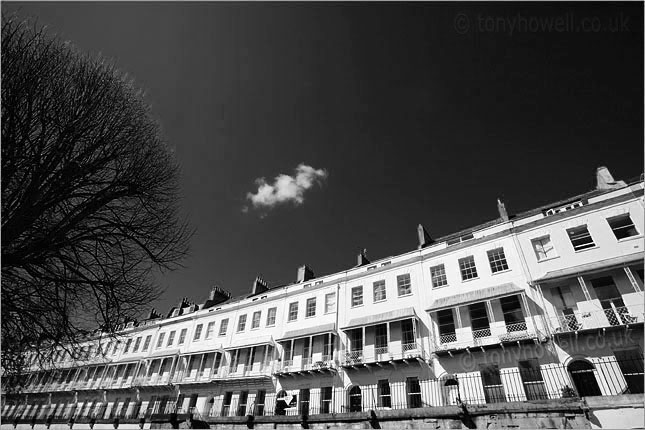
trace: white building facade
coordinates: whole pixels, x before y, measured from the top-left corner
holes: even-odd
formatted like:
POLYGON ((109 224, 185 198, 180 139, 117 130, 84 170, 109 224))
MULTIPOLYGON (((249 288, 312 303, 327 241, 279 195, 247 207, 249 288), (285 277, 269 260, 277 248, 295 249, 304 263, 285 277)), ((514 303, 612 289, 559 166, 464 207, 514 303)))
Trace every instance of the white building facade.
POLYGON ((317 278, 305 265, 298 270, 298 283, 272 288, 258 277, 249 295, 235 300, 215 288, 206 302, 198 306, 184 301, 165 318, 153 313, 139 324, 130 323, 117 338, 88 341, 84 361, 73 361, 61 354, 52 369, 33 369, 19 395, 3 396, 3 422, 137 420, 144 423, 159 415, 188 412, 203 419, 232 416, 341 414, 374 410, 409 409, 468 404, 487 404, 643 393, 643 254, 644 208, 642 179, 628 183, 613 180, 605 169, 599 169, 597 190, 511 217, 500 202, 498 220, 433 241, 420 225, 418 250, 372 262, 361 253, 356 267, 317 278))

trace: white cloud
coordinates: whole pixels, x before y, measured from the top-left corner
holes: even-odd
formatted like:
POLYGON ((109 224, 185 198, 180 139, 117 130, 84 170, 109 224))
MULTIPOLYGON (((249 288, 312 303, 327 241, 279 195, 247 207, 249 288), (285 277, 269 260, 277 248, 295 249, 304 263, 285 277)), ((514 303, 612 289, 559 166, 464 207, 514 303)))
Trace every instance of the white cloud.
MULTIPOLYGON (((249 192, 246 197, 255 209, 263 209, 267 210, 281 204, 291 203, 297 206, 303 204, 305 191, 311 188, 316 184, 322 183, 328 177, 328 172, 324 169, 316 169, 301 162, 295 169, 295 176, 290 176, 285 174, 281 174, 277 176, 272 184, 266 182, 265 178, 258 178, 255 182, 258 187, 257 192, 253 193, 249 192)), ((248 207, 244 206, 242 212, 248 212, 248 207)))

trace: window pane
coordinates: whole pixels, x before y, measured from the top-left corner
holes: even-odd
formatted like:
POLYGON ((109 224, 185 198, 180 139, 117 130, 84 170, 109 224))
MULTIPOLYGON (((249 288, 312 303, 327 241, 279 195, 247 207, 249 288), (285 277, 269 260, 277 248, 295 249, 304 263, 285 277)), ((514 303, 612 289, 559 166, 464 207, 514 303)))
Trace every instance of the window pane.
POLYGON ((447 277, 445 272, 445 268, 443 264, 441 264, 430 268, 432 284, 433 288, 442 287, 447 285, 447 277))
POLYGON ((590 248, 596 246, 590 234, 586 225, 578 227, 572 228, 567 230, 567 233, 572 244, 575 251, 577 251, 590 248))
POLYGON ((362 286, 360 286, 352 288, 351 293, 351 305, 352 307, 359 306, 363 304, 363 291, 362 286))
POLYGON ((289 308, 288 321, 293 321, 297 319, 298 315, 298 302, 292 302, 294 303, 290 303, 289 308))
POLYGON ((497 248, 487 252, 490 265, 492 273, 496 273, 502 271, 508 270, 508 267, 506 259, 503 248, 497 248))
POLYGON ((373 298, 374 302, 382 301, 386 299, 386 287, 385 282, 384 280, 380 280, 373 283, 373 298))
POLYGON ((458 260, 462 278, 462 280, 467 280, 475 278, 478 276, 475 264, 474 258, 473 256, 469 256, 458 260))
POLYGON ((401 296, 411 294, 411 284, 410 275, 408 274, 405 274, 397 276, 397 283, 398 295, 401 296))
POLYGON ((270 308, 268 311, 267 317, 267 321, 266 325, 269 326, 271 326, 275 324, 276 312, 276 308, 270 308))
POLYGON ((336 303, 335 302, 335 293, 327 293, 325 297, 325 313, 329 313, 334 311, 336 303))
POLYGON ((315 316, 316 310, 316 298, 311 298, 307 300, 306 313, 306 317, 310 317, 315 316))
POLYGON ((638 235, 638 232, 635 227, 628 213, 618 216, 607 219, 607 221, 615 236, 619 240, 624 238, 638 235))

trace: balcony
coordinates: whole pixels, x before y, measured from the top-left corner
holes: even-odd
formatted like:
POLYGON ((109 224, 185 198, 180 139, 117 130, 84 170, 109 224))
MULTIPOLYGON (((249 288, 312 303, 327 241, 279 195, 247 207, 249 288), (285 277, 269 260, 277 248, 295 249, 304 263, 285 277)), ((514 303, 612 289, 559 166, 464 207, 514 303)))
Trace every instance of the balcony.
POLYGON ((297 357, 292 360, 284 360, 280 366, 276 368, 275 375, 295 373, 314 373, 330 371, 334 371, 337 367, 337 362, 329 355, 315 356, 312 358, 303 358, 297 357))
POLYGON ((368 344, 364 349, 354 350, 345 350, 342 354, 343 359, 340 365, 343 367, 357 367, 366 365, 372 363, 387 363, 395 361, 402 361, 424 359, 425 353, 420 343, 415 342, 409 343, 392 343, 388 346, 376 347, 368 344))
POLYGON ((607 309, 603 309, 592 311, 583 311, 561 310, 557 311, 560 315, 550 318, 550 325, 554 335, 566 333, 575 333, 588 330, 604 329, 615 327, 622 327, 643 324, 645 319, 644 312, 644 304, 630 306, 614 307, 607 309))
POLYGON ((236 366, 222 367, 216 379, 229 378, 270 378, 273 373, 274 368, 273 363, 253 363, 253 365, 244 365, 240 364, 236 366))
POLYGON ((535 320, 536 326, 533 325, 533 321, 529 320, 522 322, 507 324, 503 322, 492 322, 488 328, 473 330, 469 327, 459 328, 454 332, 441 335, 435 340, 434 345, 435 353, 446 353, 450 354, 452 351, 467 350, 474 348, 482 348, 486 346, 494 346, 509 343, 532 341, 540 341, 544 338, 541 321, 536 318, 535 320))

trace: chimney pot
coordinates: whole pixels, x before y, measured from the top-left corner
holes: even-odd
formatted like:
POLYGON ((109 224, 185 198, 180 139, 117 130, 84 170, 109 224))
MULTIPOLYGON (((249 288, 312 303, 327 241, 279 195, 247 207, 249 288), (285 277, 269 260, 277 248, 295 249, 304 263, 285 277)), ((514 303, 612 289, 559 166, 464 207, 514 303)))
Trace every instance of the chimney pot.
POLYGON ((503 221, 508 221, 509 219, 505 206, 505 205, 498 197, 497 202, 497 206, 500 217, 503 221))
POLYGON ((616 181, 613 177, 608 168, 603 166, 597 168, 596 176, 597 182, 596 189, 601 190, 605 190, 624 187, 627 184, 621 180, 616 181))

